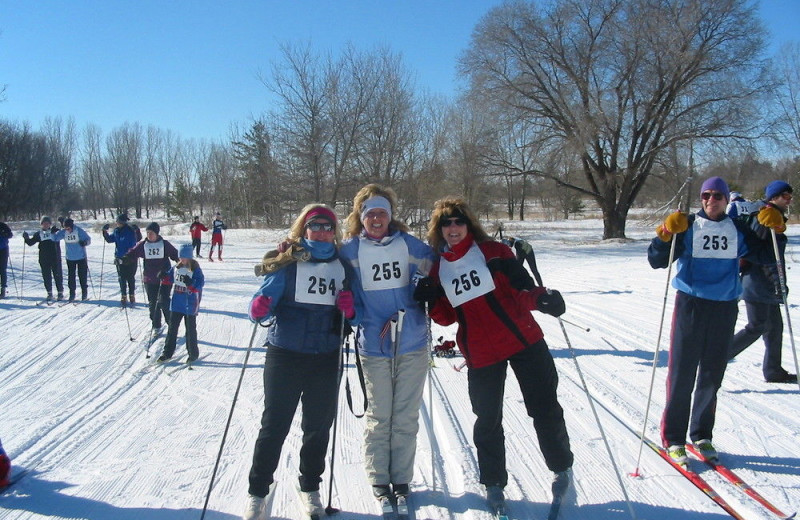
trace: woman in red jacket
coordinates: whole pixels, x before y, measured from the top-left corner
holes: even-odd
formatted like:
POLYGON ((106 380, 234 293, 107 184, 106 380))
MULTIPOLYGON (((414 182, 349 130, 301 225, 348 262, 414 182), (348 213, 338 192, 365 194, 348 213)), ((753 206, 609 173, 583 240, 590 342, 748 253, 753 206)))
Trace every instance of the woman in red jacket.
POLYGON ((417 301, 429 303, 430 318, 440 325, 458 324, 456 340, 468 366, 468 391, 476 420, 472 436, 477 450, 481 484, 485 485, 490 506, 495 509, 503 507, 503 491, 508 479, 506 467, 502 411, 506 372, 509 365, 516 375, 528 414, 533 419, 540 447, 549 469, 555 473, 555 480, 565 485, 569 482, 573 459, 562 409, 557 399, 558 374, 541 329, 529 311, 537 310, 557 317, 565 311, 565 305, 560 293, 535 286, 528 272, 516 259, 511 249, 504 244, 491 240, 465 202, 458 198, 446 198, 436 202, 429 226, 428 241, 439 256, 428 277, 419 280, 414 296, 417 301))

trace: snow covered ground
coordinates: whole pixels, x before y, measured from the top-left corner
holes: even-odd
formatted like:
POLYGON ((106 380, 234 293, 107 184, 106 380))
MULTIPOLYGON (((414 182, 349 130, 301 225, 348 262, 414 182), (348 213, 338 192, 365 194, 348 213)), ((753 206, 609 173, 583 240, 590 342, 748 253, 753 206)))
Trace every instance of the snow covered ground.
MULTIPOLYGON (((199 519, 254 326, 245 317, 247 302, 259 284, 251 268, 285 231, 228 230, 224 263, 201 261, 207 282, 198 323, 201 359, 194 370, 177 370, 177 363, 157 368, 144 355, 150 327, 144 303, 128 312, 133 342, 120 307, 110 245, 104 249, 96 226, 89 247, 93 301, 75 306, 35 306, 44 295, 34 247, 27 250, 22 275, 23 240, 12 238, 11 257, 14 270, 7 299, 0 303, 0 435, 17 471, 29 468, 30 472, 0 499, 0 519, 178 520, 199 519)), ((635 469, 664 295, 667 270, 651 270, 644 255, 652 230, 629 222, 629 242, 602 241, 600 220, 539 223, 506 222, 506 232, 532 240, 545 284, 562 291, 567 303, 568 335, 596 407, 637 517, 651 520, 728 518, 718 507, 646 447, 642 453, 639 479, 627 476, 635 469)), ((720 395, 715 441, 726 463, 786 513, 800 507, 800 422, 797 386, 763 383, 760 366, 764 346, 760 341, 730 364, 720 395)), ((431 391, 425 393, 412 496, 416 519, 485 519, 485 512, 471 432, 473 420, 466 388, 466 374, 451 370, 462 358, 436 359, 431 391)), ((537 313, 561 375, 559 392, 576 458, 574 491, 562 511, 562 518, 580 520, 626 519, 631 517, 557 319, 537 313)), ((217 520, 239 519, 245 503, 249 465, 262 407, 263 329, 257 329, 205 518, 217 520)), ((551 474, 545 467, 513 377, 508 377, 505 418, 510 477, 507 493, 512 519, 546 518, 551 474)), ((363 470, 362 422, 350 413, 341 394, 333 498, 340 520, 380 518, 363 470)), ((300 519, 294 494, 300 437, 298 417, 283 450, 271 518, 300 519)), ((663 404, 669 327, 674 291, 670 290, 647 433, 654 440, 663 404)), ((707 470, 704 475, 746 519, 776 518, 707 470)), ((800 259, 800 227, 791 227, 788 259, 791 308, 796 320, 800 295, 796 265, 800 259)), ((185 225, 162 226, 165 237, 177 244, 189 241, 185 225)), ((795 372, 787 331, 783 367, 795 372)), ((436 328, 432 337, 454 337, 454 330, 436 328)), ((323 502, 327 503, 328 472, 323 480, 323 502)), ((161 337, 151 349, 156 355, 164 344, 161 337)), ((358 385, 352 365, 347 376, 358 385)), ((745 324, 743 307, 738 326, 745 324)), ((11 224, 19 236, 23 227, 11 224)))

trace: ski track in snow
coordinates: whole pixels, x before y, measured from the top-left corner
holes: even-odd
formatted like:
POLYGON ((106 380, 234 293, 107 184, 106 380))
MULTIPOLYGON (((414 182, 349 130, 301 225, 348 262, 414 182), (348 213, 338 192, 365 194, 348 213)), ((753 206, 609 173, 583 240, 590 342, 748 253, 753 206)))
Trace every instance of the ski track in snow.
MULTIPOLYGON (((26 273, 21 272, 22 243, 15 236, 10 245, 17 290, 24 281, 24 298, 19 298, 12 282, 7 300, 0 301, 0 402, 3 408, 0 435, 17 471, 28 467, 33 471, 0 499, 0 519, 196 519, 200 516, 250 339, 256 333, 205 516, 210 520, 240 519, 247 492, 247 477, 263 404, 264 328, 255 329, 246 317, 247 303, 259 284, 251 268, 285 231, 228 230, 223 262, 200 261, 207 280, 197 324, 201 358, 191 370, 180 369, 186 353, 181 329, 174 361, 159 367, 153 363, 163 347, 166 329, 144 358, 150 330, 146 302, 128 310, 133 342, 118 302, 118 287, 112 266, 100 269, 100 233, 93 233, 89 254, 95 289, 100 289, 99 272, 103 272, 101 300, 62 306, 35 306, 43 292, 35 248, 26 250, 26 273)), ((566 330, 638 518, 653 520, 729 518, 726 514, 650 450, 639 446, 665 290, 667 270, 651 270, 645 257, 651 230, 629 223, 630 242, 600 241, 600 221, 507 224, 506 231, 532 241, 545 284, 562 292, 567 303, 566 330), (642 478, 628 477, 638 465, 642 478)), ((794 512, 800 502, 800 424, 797 386, 764 384, 760 373, 764 345, 759 340, 730 364, 719 397, 715 442, 727 465, 785 512, 794 512)), ((436 358, 431 373, 433 403, 425 386, 410 507, 415 519, 489 519, 472 442, 473 417, 467 391, 466 372, 452 371, 464 358, 436 358)), ((557 319, 536 312, 560 374, 559 392, 575 456, 575 484, 562 507, 561 519, 630 519, 630 513, 557 319)), ((509 369, 504 410, 509 484, 506 490, 511 518, 547 518, 552 475, 540 454, 531 419, 527 417, 513 372, 509 369)), ((342 510, 335 518, 350 520, 381 518, 379 505, 372 497, 363 468, 362 421, 349 412, 341 389, 332 505, 342 510)), ((270 518, 300 519, 295 490, 301 432, 298 413, 283 449, 270 518)), ((656 441, 663 403, 673 292, 669 290, 646 434, 656 441)), ((701 473, 747 519, 775 518, 709 470, 701 473)), ((799 227, 792 226, 787 254, 789 286, 796 280, 792 267, 800 261, 799 227)), ((363 407, 352 355, 345 376, 351 380, 356 411, 363 407)), ((794 372, 787 327, 784 344, 784 367, 794 372)), ((431 337, 454 338, 454 329, 435 326, 431 337)), ((326 470, 320 489, 327 505, 329 474, 326 470)), ((189 242, 186 234, 165 235, 174 244, 189 242)), ((794 290, 789 296, 793 314, 799 302, 794 290)), ((742 305, 737 330, 747 322, 742 305)))

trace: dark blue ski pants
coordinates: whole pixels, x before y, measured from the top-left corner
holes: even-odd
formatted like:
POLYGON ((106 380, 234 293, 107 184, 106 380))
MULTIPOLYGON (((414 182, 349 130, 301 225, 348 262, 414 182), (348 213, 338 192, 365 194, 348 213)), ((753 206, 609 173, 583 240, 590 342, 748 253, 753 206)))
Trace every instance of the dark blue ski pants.
POLYGON ((672 332, 668 371, 666 404, 662 418, 661 433, 664 446, 683 445, 686 441, 687 429, 692 442, 704 439, 711 440, 716 410, 717 392, 721 385, 724 375, 738 311, 737 300, 717 301, 697 298, 678 291, 676 296, 672 326, 672 332))

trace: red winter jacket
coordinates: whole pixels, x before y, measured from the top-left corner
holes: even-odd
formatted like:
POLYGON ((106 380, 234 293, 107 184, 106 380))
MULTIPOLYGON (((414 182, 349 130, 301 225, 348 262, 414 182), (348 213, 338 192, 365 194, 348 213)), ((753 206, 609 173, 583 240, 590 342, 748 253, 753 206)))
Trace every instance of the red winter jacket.
POLYGON ((192 239, 197 239, 201 238, 201 233, 204 231, 208 231, 207 227, 201 223, 197 222, 193 222, 190 227, 190 235, 192 239))
MULTIPOLYGON (((430 309, 430 316, 436 323, 445 326, 458 322, 456 341, 470 368, 478 368, 501 362, 530 345, 543 339, 543 333, 530 312, 537 309, 537 297, 547 290, 542 287, 535 287, 527 271, 516 259, 511 249, 500 242, 488 241, 478 245, 485 258, 496 287, 492 292, 469 301, 455 308, 450 303, 446 296, 441 296, 430 309)), ((442 254, 450 262, 465 255, 474 241, 471 233, 452 250, 442 254)), ((439 284, 439 259, 428 274, 439 284)))

